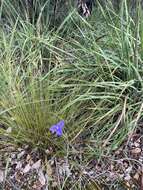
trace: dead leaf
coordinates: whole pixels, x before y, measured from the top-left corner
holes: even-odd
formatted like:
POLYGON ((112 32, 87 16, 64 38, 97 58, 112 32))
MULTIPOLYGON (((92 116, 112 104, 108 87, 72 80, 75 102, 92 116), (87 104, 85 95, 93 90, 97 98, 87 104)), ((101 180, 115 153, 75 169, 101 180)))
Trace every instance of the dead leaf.
POLYGON ((131 165, 130 168, 129 166, 126 170, 125 169, 126 173, 131 173, 132 169, 133 169, 131 165))
POLYGON ((24 150, 20 152, 17 156, 18 160, 19 159, 24 156, 25 152, 24 150))
POLYGON ((28 162, 31 158, 32 157, 28 154, 26 158, 26 159, 28 162))
POLYGON ((2 183, 4 179, 4 171, 0 170, 0 183, 2 183))
POLYGON ((57 187, 58 185, 58 184, 55 180, 52 184, 52 187, 57 187))
POLYGON ((134 146, 136 147, 140 147, 140 144, 136 142, 134 142, 134 146))
POLYGON ((18 169, 18 170, 22 168, 22 164, 19 160, 19 162, 17 162, 16 169, 18 169))
POLYGON ((124 178, 126 182, 127 181, 130 181, 131 177, 128 173, 124 178))
POLYGON ((14 175, 17 182, 21 182, 21 181, 23 174, 22 173, 18 171, 18 173, 17 171, 14 175))
POLYGON ((140 176, 139 173, 136 173, 133 177, 134 179, 138 181, 140 176))
POLYGON ((49 178, 51 176, 53 172, 51 167, 49 163, 47 161, 46 164, 46 171, 49 178))
POLYGON ((44 186, 46 184, 46 180, 44 174, 42 170, 40 170, 38 174, 39 178, 39 180, 42 186, 44 186))
POLYGON ((126 182, 126 183, 127 188, 131 188, 129 187, 131 186, 129 182, 126 182))
POLYGON ((38 170, 40 168, 41 164, 41 160, 39 160, 32 165, 32 169, 34 169, 38 170))
POLYGON ((136 149, 132 149, 131 152, 133 154, 137 154, 141 153, 141 148, 134 148, 136 149))
POLYGON ((29 172, 31 168, 30 164, 27 164, 23 170, 23 173, 25 173, 29 172))
POLYGON ((63 166, 64 173, 65 173, 68 178, 71 174, 70 167, 69 169, 69 164, 68 163, 64 163, 63 166))
POLYGON ((33 186, 32 185, 33 190, 41 190, 42 189, 42 185, 41 185, 40 181, 36 181, 33 186))

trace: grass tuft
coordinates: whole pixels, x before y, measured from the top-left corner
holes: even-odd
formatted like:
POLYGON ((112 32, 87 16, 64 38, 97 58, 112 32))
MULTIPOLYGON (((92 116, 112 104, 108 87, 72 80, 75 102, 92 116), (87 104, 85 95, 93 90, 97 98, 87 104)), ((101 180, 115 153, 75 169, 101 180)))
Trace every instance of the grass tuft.
MULTIPOLYGON (((62 22, 55 19, 53 22, 50 21, 51 17, 46 11, 50 5, 50 1, 35 1, 33 12, 30 12, 29 6, 21 1, 13 1, 7 0, 1 2, 1 13, 0 17, 4 24, 0 26, 0 122, 1 125, 0 130, 1 143, 9 143, 19 145, 27 144, 34 148, 37 147, 44 151, 48 149, 52 148, 52 155, 69 155, 74 154, 76 144, 83 145, 83 153, 86 158, 82 161, 85 165, 94 157, 100 159, 103 155, 107 155, 117 149, 133 132, 139 125, 142 119, 142 112, 143 108, 142 99, 143 76, 142 61, 143 37, 142 14, 139 8, 135 20, 131 17, 127 3, 123 1, 119 13, 116 13, 112 6, 107 6, 105 11, 101 5, 95 10, 90 18, 85 19, 81 17, 73 10, 69 14, 62 22), (61 120, 65 120, 64 135, 59 138, 49 133, 49 128, 54 124, 61 120), (50 23, 58 24, 53 29, 50 23), (21 9, 24 10, 21 15, 21 9), (21 3, 19 7, 17 3, 21 3)), ((97 184, 91 184, 89 189, 99 189, 97 184)), ((75 160, 74 166, 78 165, 75 160)))

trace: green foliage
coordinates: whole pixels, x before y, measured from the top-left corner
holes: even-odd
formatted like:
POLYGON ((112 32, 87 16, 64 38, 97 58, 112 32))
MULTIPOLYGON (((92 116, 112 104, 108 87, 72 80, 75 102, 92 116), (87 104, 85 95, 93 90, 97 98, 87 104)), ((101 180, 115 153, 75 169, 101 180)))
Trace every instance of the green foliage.
MULTIPOLYGON (((40 6, 36 25, 29 21, 27 11, 21 16, 21 10, 16 10, 10 0, 6 0, 1 6, 3 16, 5 16, 4 24, 0 29, 0 57, 1 61, 0 70, 0 122, 3 127, 0 127, 1 143, 8 142, 14 144, 27 144, 45 150, 52 146, 55 154, 74 154, 74 145, 81 140, 84 145, 83 154, 86 155, 83 161, 85 164, 94 157, 99 158, 103 155, 115 150, 138 126, 142 118, 142 89, 143 85, 142 78, 143 74, 142 63, 142 46, 143 39, 142 18, 141 11, 137 12, 136 23, 129 14, 126 0, 122 5, 120 13, 116 14, 111 7, 107 7, 106 13, 101 6, 86 20, 82 18, 74 11, 68 15, 62 23, 54 30, 49 30, 48 20, 43 13, 44 7, 47 11, 48 0, 46 4, 40 6), (65 120, 64 135, 60 138, 51 135, 49 131, 50 126, 62 119, 65 120)), ((78 165, 75 160, 74 167, 78 165)), ((35 19, 33 15, 30 18, 35 19)))
POLYGON ((66 17, 73 6, 74 5, 74 1, 73 0, 69 0, 68 2, 65 0, 23 0, 3 0, 1 4, 0 19, 1 17, 6 25, 6 23, 9 25, 14 24, 19 17, 19 20, 22 20, 36 26, 41 30, 46 32, 49 28, 53 27, 57 28, 66 17))

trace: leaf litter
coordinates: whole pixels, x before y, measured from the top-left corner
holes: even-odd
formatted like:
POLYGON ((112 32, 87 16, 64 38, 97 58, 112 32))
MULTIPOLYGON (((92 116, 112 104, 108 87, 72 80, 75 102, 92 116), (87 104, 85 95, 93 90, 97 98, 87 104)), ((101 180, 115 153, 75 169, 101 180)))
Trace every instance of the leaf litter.
MULTIPOLYGON (((10 147, 1 147, 0 166, 0 184, 4 186, 5 190, 14 190, 15 186, 21 190, 46 190, 50 186, 59 189, 60 185, 67 179, 69 184, 73 184, 77 182, 82 177, 83 181, 81 182, 86 185, 90 181, 98 181, 99 185, 102 185, 102 189, 107 189, 107 186, 104 188, 104 184, 113 184, 120 181, 126 189, 143 189, 143 138, 142 133, 137 133, 135 132, 130 139, 126 141, 116 150, 111 154, 107 156, 103 155, 100 160, 97 160, 93 157, 86 165, 80 161, 83 155, 80 155, 78 151, 74 154, 67 157, 51 157, 45 153, 45 155, 41 154, 37 149, 32 150, 27 146, 20 148, 10 147), (8 157, 10 160, 8 166, 6 167, 8 157), (74 166, 73 164, 73 160, 78 164, 74 166)), ((80 144, 78 149, 81 149, 80 144)), ((77 144, 75 148, 78 148, 77 144)), ((111 187, 110 189, 115 189, 111 187)), ((70 186, 68 189, 70 190, 70 186)))

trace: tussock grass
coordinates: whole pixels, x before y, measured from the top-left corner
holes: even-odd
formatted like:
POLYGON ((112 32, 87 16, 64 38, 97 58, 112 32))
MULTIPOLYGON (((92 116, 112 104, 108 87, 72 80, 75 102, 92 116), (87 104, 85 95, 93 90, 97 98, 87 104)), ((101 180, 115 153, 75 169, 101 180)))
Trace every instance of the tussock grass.
MULTIPOLYGON (((142 79, 142 23, 140 10, 137 14, 136 23, 129 14, 126 2, 125 0, 119 14, 115 13, 112 8, 107 7, 106 12, 101 7, 87 20, 83 19, 74 11, 68 16, 56 30, 49 30, 48 23, 44 28, 40 21, 46 17, 42 12, 48 3, 43 5, 40 10, 38 18, 38 25, 29 22, 27 11, 21 17, 20 10, 15 10, 16 4, 10 4, 10 1, 4 1, 1 7, 3 14, 7 20, 5 25, 1 26, 0 31, 0 57, 1 61, 0 68, 0 122, 3 127, 0 127, 1 143, 7 142, 18 145, 27 144, 45 150, 51 147, 54 149, 54 154, 63 155, 67 155, 74 154, 74 147, 79 141, 84 144, 83 154, 85 155, 85 160, 81 160, 84 164, 88 163, 94 156, 98 159, 118 148, 122 143, 138 126, 142 118, 142 88, 143 84, 142 79), (64 133, 63 137, 59 138, 53 137, 49 131, 50 126, 62 119, 65 121, 64 133)), ((74 166, 78 165, 75 160, 74 166)))
MULTIPOLYGON (((81 18, 75 20, 75 14, 70 15, 58 29, 59 32, 38 33, 35 26, 23 21, 20 17, 14 25, 8 32, 5 28, 1 27, 1 58, 2 62, 1 66, 2 86, 1 94, 2 116, 8 113, 8 115, 12 114, 9 118, 13 118, 13 123, 15 123, 13 112, 16 116, 20 112, 18 128, 23 123, 26 127, 25 136, 27 136, 26 132, 29 125, 37 126, 37 133, 45 133, 45 129, 48 124, 44 124, 46 116, 50 112, 57 112, 55 117, 68 114, 73 115, 72 122, 76 125, 77 120, 80 118, 80 123, 84 124, 81 131, 88 131, 87 133, 92 134, 93 138, 100 139, 102 143, 108 136, 108 141, 116 148, 130 131, 130 125, 137 116, 134 119, 129 117, 137 114, 140 109, 141 100, 140 95, 142 88, 142 71, 140 63, 135 64, 136 51, 135 24, 128 12, 126 3, 121 10, 121 15, 116 15, 111 9, 107 9, 107 13, 94 23, 91 17, 91 23, 81 18), (69 23, 73 24, 75 28, 70 34, 63 38, 64 27, 68 27, 69 23), (103 23, 101 28, 98 27, 102 19, 103 23), (35 114, 35 119, 31 119, 34 112, 35 114), (43 132, 42 131, 42 125, 44 125, 43 132), (34 122, 35 120, 35 124, 29 124, 34 122), (100 34, 100 29, 103 32, 100 34), (134 100, 133 96, 137 97, 134 100), (30 123, 26 120, 31 120, 30 123)), ((35 132, 35 138, 39 138, 35 132)), ((63 118, 68 121, 70 119, 63 118)), ((51 113, 51 118, 54 116, 51 113)), ((31 132, 28 134, 31 136, 31 132)))

